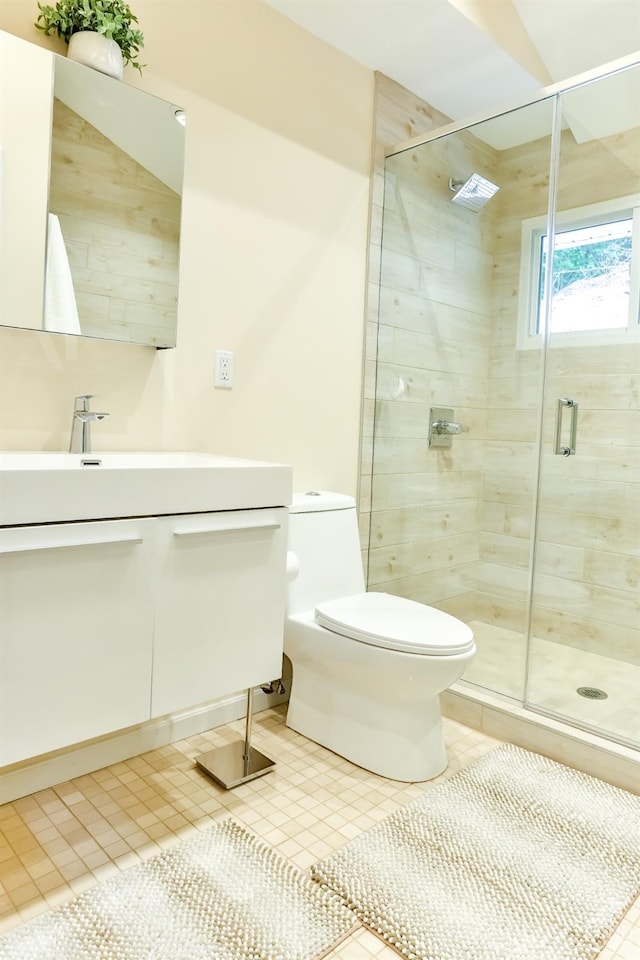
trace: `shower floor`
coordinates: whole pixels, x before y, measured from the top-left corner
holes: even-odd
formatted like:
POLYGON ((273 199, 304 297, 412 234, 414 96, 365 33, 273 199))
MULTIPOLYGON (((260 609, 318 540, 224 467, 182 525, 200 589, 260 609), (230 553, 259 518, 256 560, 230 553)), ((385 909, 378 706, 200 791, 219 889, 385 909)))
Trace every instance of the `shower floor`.
MULTIPOLYGON (((638 691, 640 687, 640 666, 577 649, 560 643, 533 638, 528 701, 529 705, 559 714, 600 731, 604 735, 622 739, 640 746, 640 709, 638 705, 638 691), (597 688, 607 693, 607 700, 588 699, 576 693, 579 687, 597 688)), ((525 658, 525 643, 523 635, 514 631, 480 621, 468 621, 476 640, 477 654, 465 672, 463 680, 494 692, 522 701, 525 658)))

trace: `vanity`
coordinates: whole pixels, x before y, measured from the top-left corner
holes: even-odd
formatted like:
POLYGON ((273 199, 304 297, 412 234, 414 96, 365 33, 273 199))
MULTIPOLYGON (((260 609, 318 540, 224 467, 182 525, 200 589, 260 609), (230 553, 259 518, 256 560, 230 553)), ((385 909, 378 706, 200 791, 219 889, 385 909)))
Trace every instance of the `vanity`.
MULTIPOLYGON (((0 452, 0 803, 244 716, 246 692, 281 676, 288 510, 292 480, 289 466, 194 453, 62 453, 0 452)), ((0 234, 0 327, 126 342, 152 350, 176 347, 185 132, 183 108, 0 31, 0 88, 13 93, 0 99, 0 125, 4 190, 0 234)), ((80 421, 90 412, 86 406, 73 412, 80 421)))
POLYGON ((174 719, 213 700, 281 677, 288 506, 291 501, 291 471, 288 466, 192 453, 125 453, 81 454, 0 452, 0 769, 127 729, 162 724, 169 741, 176 738, 174 719))

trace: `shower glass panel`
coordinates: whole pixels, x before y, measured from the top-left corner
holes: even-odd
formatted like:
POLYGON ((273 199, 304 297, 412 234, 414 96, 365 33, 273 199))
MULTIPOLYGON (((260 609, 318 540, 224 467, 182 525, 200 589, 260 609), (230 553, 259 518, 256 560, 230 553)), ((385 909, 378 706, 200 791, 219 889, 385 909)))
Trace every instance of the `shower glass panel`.
POLYGON ((640 129, 640 64, 637 60, 544 93, 534 102, 480 123, 443 128, 416 142, 399 146, 386 161, 380 278, 368 576, 368 588, 407 597, 445 610, 472 626, 479 651, 460 682, 469 692, 480 688, 512 699, 525 707, 624 744, 640 746, 640 590, 640 129))
POLYGON ((640 417, 638 395, 640 368, 639 309, 640 251, 640 70, 637 66, 563 93, 559 98, 561 122, 553 243, 548 242, 546 226, 529 223, 531 246, 529 296, 529 353, 547 350, 538 516, 532 599, 531 631, 526 705, 628 743, 640 743, 640 605, 640 417))
POLYGON ((368 587, 434 605, 472 625, 479 651, 465 674, 465 680, 522 701, 524 690, 544 350, 518 351, 519 287, 523 220, 547 215, 553 100, 544 100, 405 150, 387 159, 383 223, 368 587))

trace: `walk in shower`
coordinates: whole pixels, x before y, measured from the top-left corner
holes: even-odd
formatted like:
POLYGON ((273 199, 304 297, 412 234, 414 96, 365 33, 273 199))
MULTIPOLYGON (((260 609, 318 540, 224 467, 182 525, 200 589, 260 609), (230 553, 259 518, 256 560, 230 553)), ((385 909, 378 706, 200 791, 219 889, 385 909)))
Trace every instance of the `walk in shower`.
POLYGON ((472 625, 479 650, 462 683, 627 746, 640 746, 640 557, 640 62, 635 57, 554 89, 518 108, 473 124, 448 126, 397 147, 386 157, 377 343, 371 506, 368 552, 368 588, 409 597, 441 608, 472 625))

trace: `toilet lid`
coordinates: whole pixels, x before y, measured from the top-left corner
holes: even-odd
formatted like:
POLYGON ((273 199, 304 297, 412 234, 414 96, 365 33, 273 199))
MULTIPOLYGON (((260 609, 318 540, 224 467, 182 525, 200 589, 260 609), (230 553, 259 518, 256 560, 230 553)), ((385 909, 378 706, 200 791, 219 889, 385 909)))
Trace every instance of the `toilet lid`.
POLYGON ((331 631, 359 641, 397 651, 436 656, 460 655, 474 650, 474 640, 472 631, 467 625, 450 615, 421 603, 383 593, 371 592, 317 604, 315 616, 318 623, 331 631))

